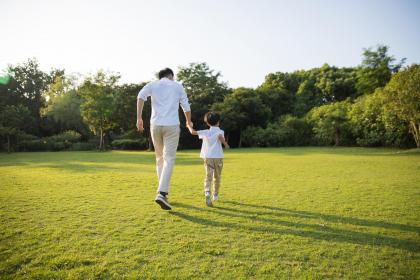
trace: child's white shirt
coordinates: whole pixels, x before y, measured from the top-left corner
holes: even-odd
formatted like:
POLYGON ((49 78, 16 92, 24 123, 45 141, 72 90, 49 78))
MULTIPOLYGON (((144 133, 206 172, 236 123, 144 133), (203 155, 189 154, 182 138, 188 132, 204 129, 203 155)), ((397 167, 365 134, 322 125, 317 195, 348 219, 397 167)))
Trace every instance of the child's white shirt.
POLYGON ((197 132, 199 139, 202 139, 202 146, 200 156, 202 158, 224 158, 222 145, 218 137, 220 135, 224 136, 224 131, 222 130, 218 127, 213 126, 209 128, 211 129, 201 130, 197 131, 197 132))

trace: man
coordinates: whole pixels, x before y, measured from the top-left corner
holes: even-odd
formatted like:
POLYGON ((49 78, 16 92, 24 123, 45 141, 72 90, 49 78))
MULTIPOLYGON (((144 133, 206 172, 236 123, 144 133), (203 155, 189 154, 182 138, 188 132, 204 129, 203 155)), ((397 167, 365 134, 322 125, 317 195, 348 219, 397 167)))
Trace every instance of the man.
POLYGON ((150 122, 152 140, 155 150, 157 175, 159 183, 155 202, 159 204, 163 210, 171 210, 171 206, 168 201, 168 195, 170 187, 170 181, 175 161, 180 132, 178 111, 180 104, 185 115, 187 126, 192 127, 190 105, 184 88, 181 84, 174 81, 174 74, 171 69, 165 68, 158 73, 159 80, 150 82, 141 89, 138 95, 137 104, 137 128, 140 132, 144 131, 142 116, 142 112, 144 103, 150 95, 151 97, 152 112, 150 122))

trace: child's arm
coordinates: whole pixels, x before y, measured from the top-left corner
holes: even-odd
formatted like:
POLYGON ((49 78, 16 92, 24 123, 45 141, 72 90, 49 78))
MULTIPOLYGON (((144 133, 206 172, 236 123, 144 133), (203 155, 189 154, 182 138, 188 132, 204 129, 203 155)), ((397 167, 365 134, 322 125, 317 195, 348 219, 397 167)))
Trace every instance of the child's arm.
POLYGON ((226 149, 229 149, 230 147, 226 141, 223 135, 220 134, 218 137, 219 141, 223 144, 226 149))
POLYGON ((187 126, 188 129, 192 135, 198 135, 197 131, 192 128, 193 127, 187 126))

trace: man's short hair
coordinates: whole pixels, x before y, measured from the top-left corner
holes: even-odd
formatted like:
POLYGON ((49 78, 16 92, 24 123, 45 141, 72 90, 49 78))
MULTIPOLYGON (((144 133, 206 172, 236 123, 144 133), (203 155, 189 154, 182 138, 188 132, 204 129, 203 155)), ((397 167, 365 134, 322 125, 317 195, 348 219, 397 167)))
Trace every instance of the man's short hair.
POLYGON ((161 79, 165 77, 168 77, 170 75, 174 76, 174 72, 169 68, 167 68, 160 70, 158 73, 158 78, 161 79))
POLYGON ((220 114, 216 113, 217 112, 210 111, 205 114, 204 119, 205 123, 206 123, 211 126, 213 126, 217 124, 220 120, 220 114))

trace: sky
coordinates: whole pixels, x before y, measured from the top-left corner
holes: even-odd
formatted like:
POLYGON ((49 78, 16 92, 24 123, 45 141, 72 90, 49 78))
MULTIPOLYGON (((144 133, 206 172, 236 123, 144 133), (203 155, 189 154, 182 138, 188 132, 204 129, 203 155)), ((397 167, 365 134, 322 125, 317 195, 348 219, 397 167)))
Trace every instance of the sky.
POLYGON ((233 87, 255 87, 261 84, 267 74, 278 71, 285 72, 319 67, 326 63, 340 67, 351 67, 361 64, 363 48, 384 44, 390 46, 390 53, 398 59, 407 58, 407 64, 420 63, 420 0, 265 0, 132 0, 0 0, 0 69, 23 62, 30 58, 37 58, 43 71, 48 71, 52 68, 63 68, 69 73, 90 74, 100 69, 120 73, 122 83, 137 83, 152 80, 160 69, 169 67, 176 71, 179 66, 185 66, 193 62, 206 62, 213 70, 221 72, 223 80, 233 87))

